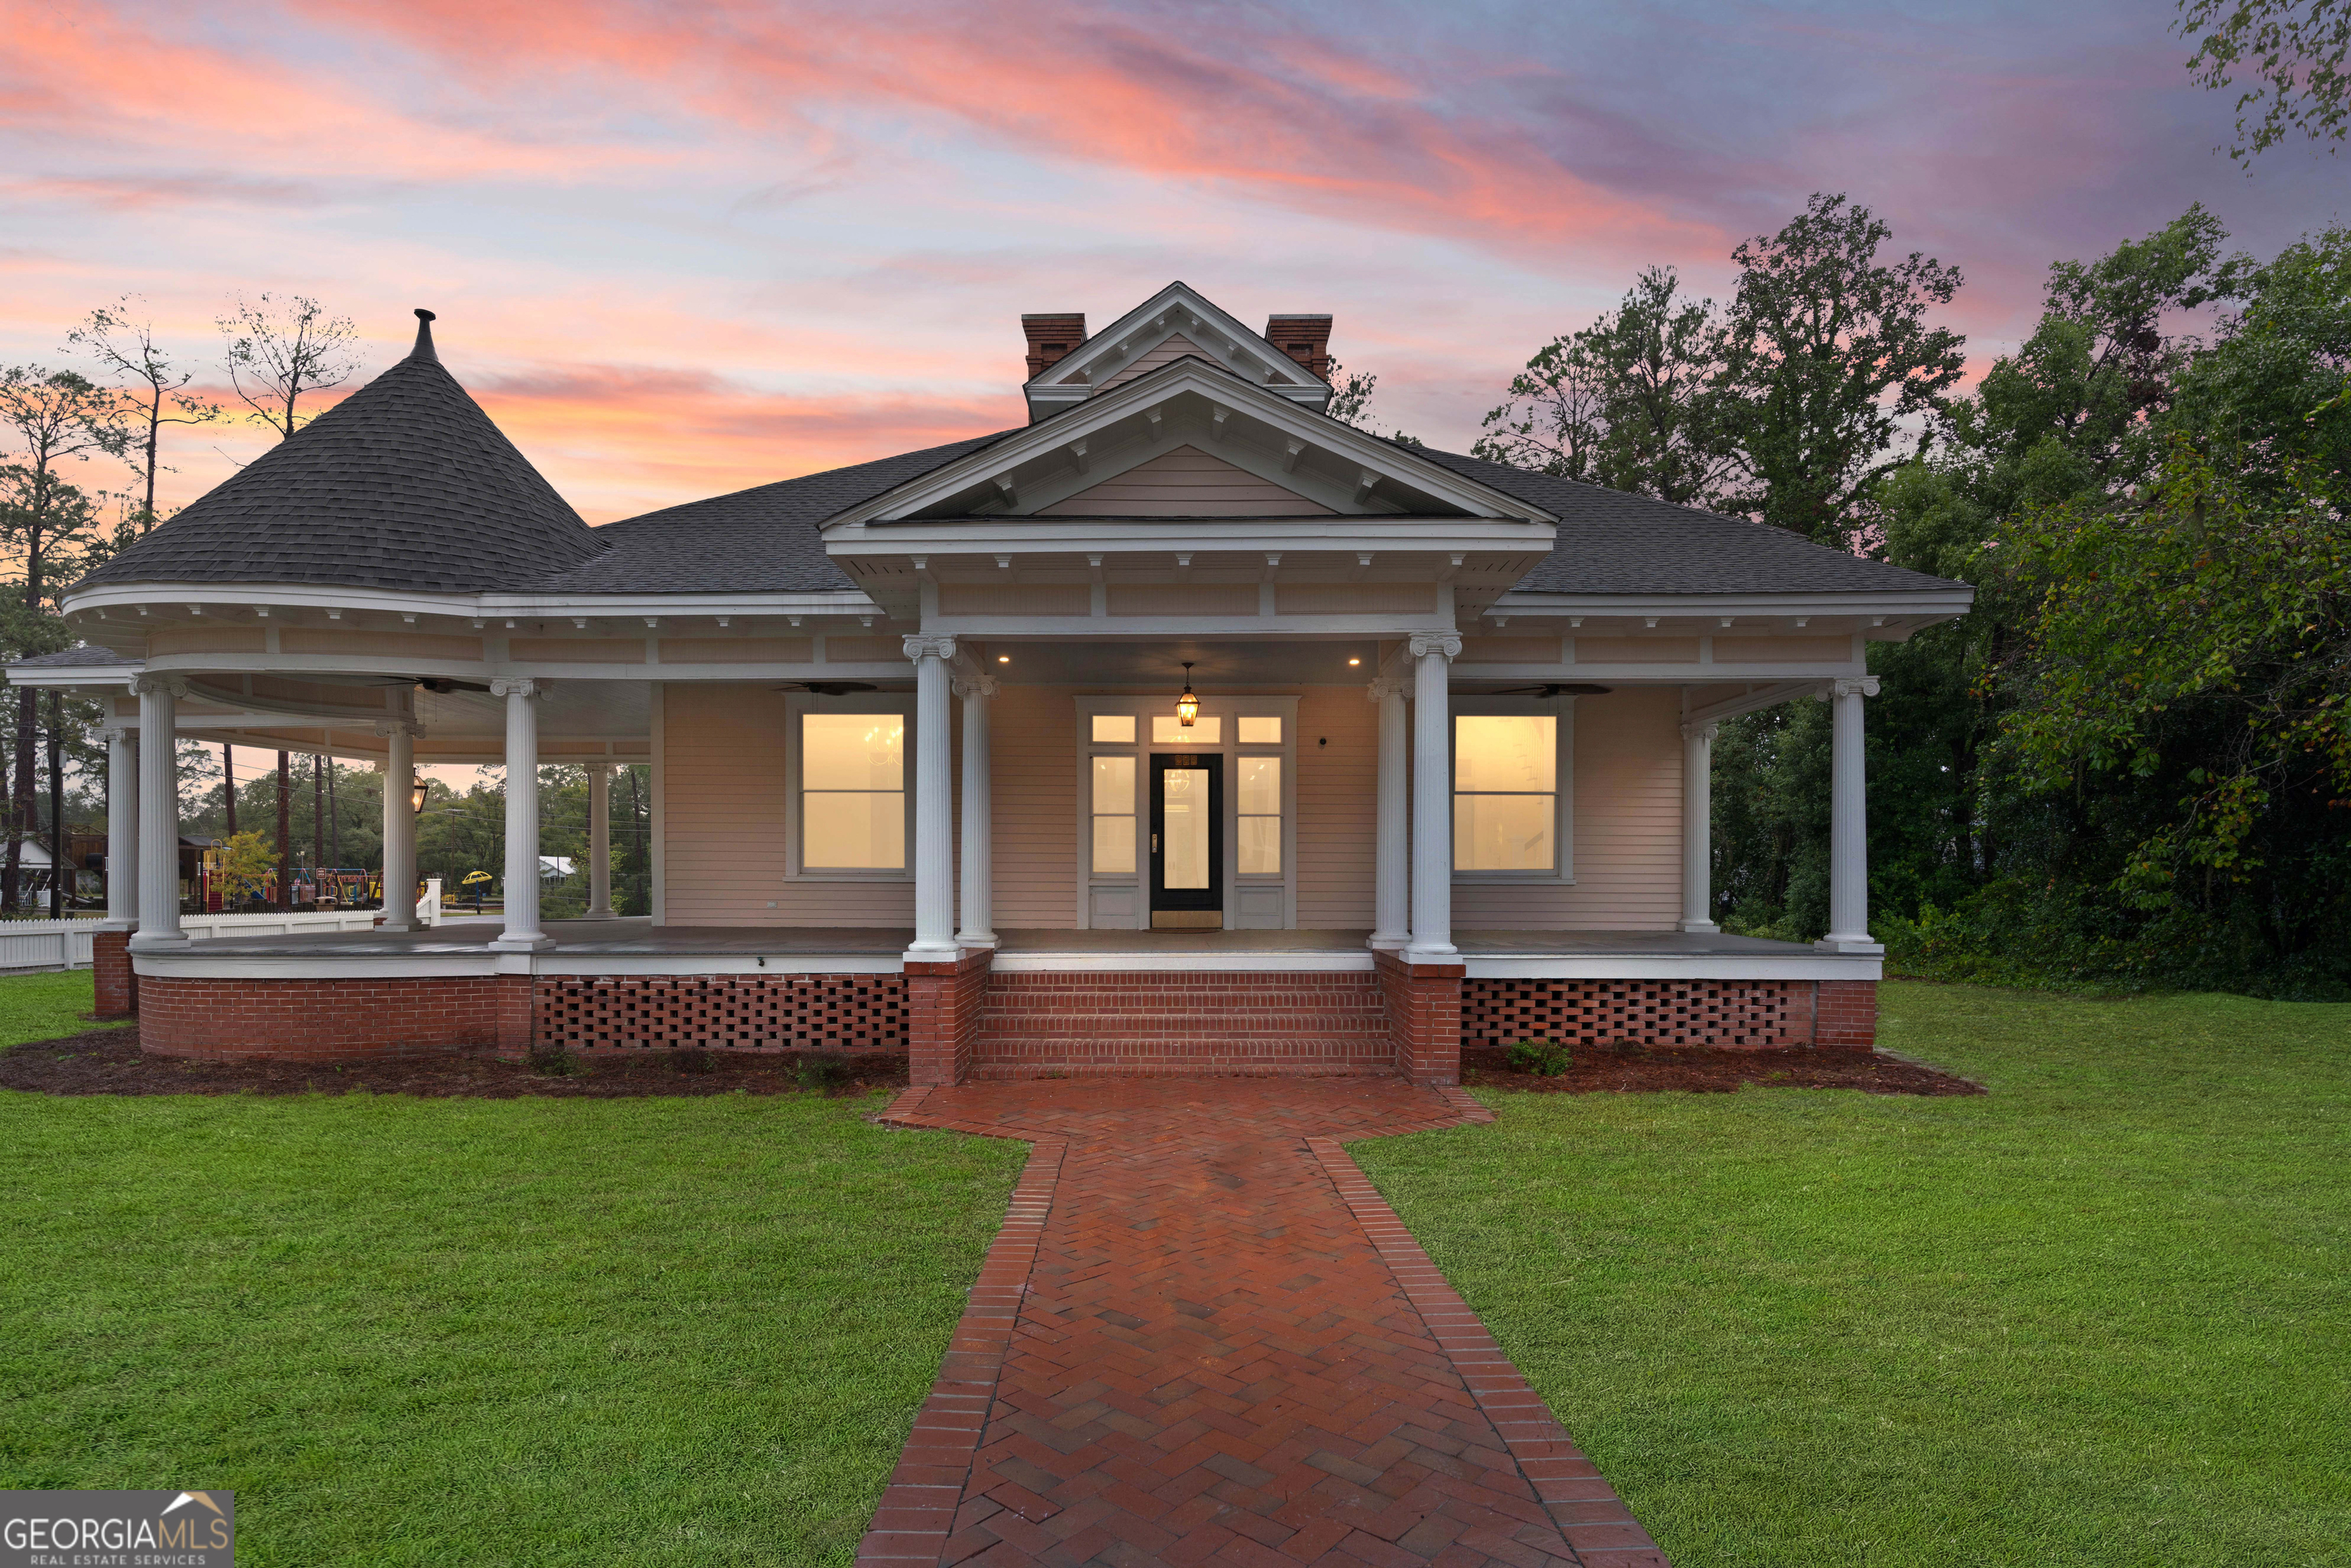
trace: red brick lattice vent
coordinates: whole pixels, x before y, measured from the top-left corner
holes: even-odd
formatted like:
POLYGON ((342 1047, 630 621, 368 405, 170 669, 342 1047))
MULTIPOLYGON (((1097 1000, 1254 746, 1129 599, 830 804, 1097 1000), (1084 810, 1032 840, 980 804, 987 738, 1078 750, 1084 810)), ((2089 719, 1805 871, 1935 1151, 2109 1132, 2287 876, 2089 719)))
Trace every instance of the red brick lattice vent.
POLYGON ((1464 1045, 1505 1048, 1527 1039, 1547 1039, 1571 1044, 1602 1044, 1625 1040, 1646 1045, 1699 1045, 1742 1049, 1777 1049, 1813 1043, 1813 982, 1715 980, 1668 981, 1472 978, 1463 984, 1462 1032, 1464 1045))
POLYGON ((906 1045, 905 981, 896 974, 813 974, 770 977, 542 977, 535 987, 537 1047, 570 1050, 684 1047, 712 1049, 904 1050, 906 1045))

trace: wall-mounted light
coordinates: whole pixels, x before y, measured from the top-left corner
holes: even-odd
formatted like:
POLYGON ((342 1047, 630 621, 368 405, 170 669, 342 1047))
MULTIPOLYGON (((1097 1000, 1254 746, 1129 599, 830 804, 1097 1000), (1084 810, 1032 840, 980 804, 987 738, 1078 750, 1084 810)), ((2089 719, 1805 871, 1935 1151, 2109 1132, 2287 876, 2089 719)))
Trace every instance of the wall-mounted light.
POLYGON ((1193 727, 1199 710, 1199 700, 1192 688, 1189 674, 1193 662, 1185 662, 1183 667, 1186 673, 1185 687, 1176 702, 1176 709, 1180 727, 1193 727))
POLYGON ((420 780, 412 787, 412 798, 413 812, 421 816, 425 805, 429 791, 429 784, 420 780))

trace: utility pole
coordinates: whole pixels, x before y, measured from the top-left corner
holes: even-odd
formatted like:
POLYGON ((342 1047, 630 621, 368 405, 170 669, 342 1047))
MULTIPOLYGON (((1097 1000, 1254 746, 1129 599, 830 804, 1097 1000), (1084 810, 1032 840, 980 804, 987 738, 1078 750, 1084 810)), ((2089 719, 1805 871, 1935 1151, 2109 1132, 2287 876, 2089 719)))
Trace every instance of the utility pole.
POLYGON ((277 907, 282 913, 291 910, 290 754, 284 749, 277 753, 277 907))

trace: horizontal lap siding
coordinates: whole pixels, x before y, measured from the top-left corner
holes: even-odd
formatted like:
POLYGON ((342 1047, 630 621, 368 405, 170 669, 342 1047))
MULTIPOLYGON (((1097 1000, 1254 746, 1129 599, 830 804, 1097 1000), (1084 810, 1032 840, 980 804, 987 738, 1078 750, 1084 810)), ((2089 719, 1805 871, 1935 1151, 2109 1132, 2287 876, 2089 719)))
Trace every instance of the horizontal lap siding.
POLYGON ((914 917, 911 883, 799 883, 786 879, 785 695, 755 683, 665 685, 655 689, 664 704, 666 922, 673 925, 906 926, 914 917))
POLYGON ((1159 516, 1193 517, 1329 516, 1332 509, 1186 444, 1038 511, 1038 516, 1159 516))
POLYGON ((1672 930, 1679 916, 1681 776, 1678 693, 1674 688, 1633 688, 1578 700, 1575 710, 1573 832, 1574 884, 1458 885, 1453 899, 1455 925, 1463 929, 1544 929, 1672 930))
POLYGON ((1374 843, 1376 831, 1377 709, 1362 686, 1301 688, 1297 741, 1297 926, 1308 929, 1369 928, 1374 923, 1374 843))
POLYGON ((993 702, 990 716, 994 894, 993 919, 996 929, 1066 929, 1074 927, 1081 814, 1076 779, 1079 743, 1072 687, 1007 686, 993 702))

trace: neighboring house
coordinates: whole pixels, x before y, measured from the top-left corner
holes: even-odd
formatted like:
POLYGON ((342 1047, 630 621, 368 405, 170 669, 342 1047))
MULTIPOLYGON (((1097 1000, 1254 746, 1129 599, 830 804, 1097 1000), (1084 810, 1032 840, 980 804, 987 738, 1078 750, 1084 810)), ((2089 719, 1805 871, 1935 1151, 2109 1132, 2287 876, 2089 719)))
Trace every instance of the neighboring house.
POLYGON ((1028 316, 1028 425, 588 528, 441 367, 425 318, 413 354, 77 585, 64 609, 92 646, 12 666, 17 682, 113 690, 116 864, 135 836, 168 845, 176 800, 165 734, 378 760, 388 768, 387 885, 413 883, 411 770, 419 763, 584 763, 601 824, 613 765, 651 764, 651 921, 610 921, 608 844, 590 842, 591 920, 540 927, 535 771, 510 768, 503 926, 422 936, 401 906, 379 934, 185 946, 169 887, 115 891, 152 1050, 194 1053, 671 1043, 907 1046, 917 1082, 1043 1071, 1402 1071, 1449 1082, 1461 1045, 1541 1036, 1745 1045, 1869 1043, 1880 957, 1867 930, 1861 737, 1869 646, 1966 612, 1969 588, 1819 547, 1776 528, 1378 438, 1327 417, 1330 318, 1275 316, 1260 334, 1179 282, 1091 335, 1080 316, 1028 316), (1708 887, 1708 741, 1723 717, 1815 696, 1835 705, 1833 934, 1814 947, 1719 934, 1708 887))

